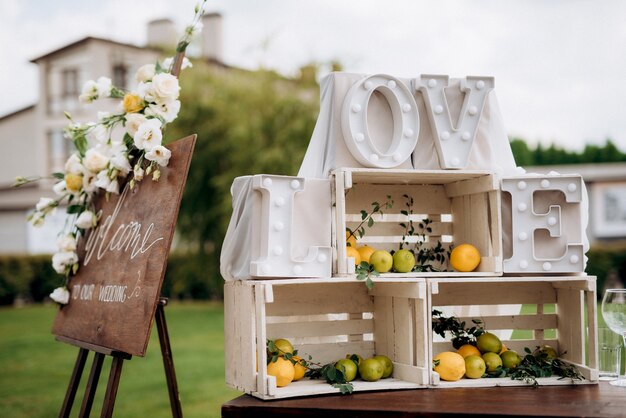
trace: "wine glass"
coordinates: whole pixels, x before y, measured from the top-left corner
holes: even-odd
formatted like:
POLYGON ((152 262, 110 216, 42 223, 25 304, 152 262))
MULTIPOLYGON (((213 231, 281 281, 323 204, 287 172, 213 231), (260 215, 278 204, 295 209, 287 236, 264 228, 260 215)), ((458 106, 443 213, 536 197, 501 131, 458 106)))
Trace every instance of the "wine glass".
MULTIPOLYGON (((626 347, 626 289, 606 289, 602 302, 601 311, 606 324, 612 331, 622 336, 626 347)), ((626 379, 620 379, 609 382, 611 385, 626 387, 626 379)))

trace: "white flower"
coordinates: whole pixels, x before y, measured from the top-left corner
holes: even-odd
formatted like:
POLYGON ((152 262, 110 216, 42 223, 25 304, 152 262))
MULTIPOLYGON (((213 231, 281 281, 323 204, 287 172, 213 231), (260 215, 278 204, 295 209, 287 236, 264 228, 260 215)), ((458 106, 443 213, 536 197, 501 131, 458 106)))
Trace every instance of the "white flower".
POLYGON ((76 174, 77 175, 82 174, 83 170, 84 172, 83 166, 79 157, 77 154, 72 154, 67 161, 64 168, 66 173, 76 174))
MULTIPOLYGON (((132 169, 130 163, 126 154, 122 151, 123 152, 117 152, 113 154, 110 160, 111 166, 119 171, 121 175, 126 176, 132 169)), ((124 147, 124 151, 126 150, 124 147)))
POLYGON ((96 179, 96 174, 88 171, 86 171, 83 176, 83 191, 84 191, 89 194, 93 193, 96 189, 95 181, 96 179))
POLYGON ((130 113, 125 116, 125 126, 128 133, 131 137, 135 135, 139 126, 147 120, 143 114, 137 113, 130 113))
POLYGON ((59 196, 63 196, 68 193, 67 185, 66 184, 65 180, 61 180, 63 181, 58 182, 53 186, 53 190, 55 194, 59 196))
POLYGON ((41 212, 34 212, 30 218, 29 219, 29 220, 32 224, 34 227, 38 228, 43 226, 45 222, 45 215, 41 212))
POLYGON ((71 251, 75 251, 77 247, 77 242, 75 238, 72 234, 68 234, 66 235, 62 235, 57 238, 57 245, 59 249, 59 250, 68 252, 71 251))
POLYGON ((162 143, 161 121, 157 119, 148 119, 139 126, 133 138, 136 147, 141 150, 149 150, 162 143))
MULTIPOLYGON (((164 58, 162 65, 163 68, 171 71, 174 60, 174 57, 169 57, 165 59, 164 58)), ((188 68, 192 68, 194 66, 191 62, 187 57, 183 57, 183 60, 181 66, 181 70, 188 68)))
POLYGON ((159 145, 155 147, 150 150, 145 154, 145 158, 150 161, 155 161, 161 166, 167 166, 171 155, 171 151, 164 147, 159 145))
POLYGON ((152 80, 152 85, 154 92, 155 98, 163 100, 170 100, 177 99, 179 94, 180 88, 178 80, 176 77, 168 73, 161 73, 154 76, 152 80))
POLYGON ((112 87, 112 82, 110 78, 104 77, 99 77, 96 83, 97 91, 98 93, 98 97, 109 97, 111 93, 112 87))
POLYGON ((97 150, 92 148, 87 151, 84 158, 83 162, 86 169, 94 173, 99 172, 105 168, 109 162, 109 158, 107 157, 97 150))
POLYGON ((108 170, 103 170, 98 173, 97 174, 94 183, 95 186, 99 188, 105 189, 110 186, 111 180, 107 171, 108 170))
POLYGON ((154 91, 152 82, 143 82, 138 84, 136 93, 139 97, 148 102, 153 102, 155 99, 155 93, 154 91))
POLYGON ((113 179, 115 180, 110 181, 109 185, 107 186, 105 190, 110 193, 119 194, 119 184, 117 179, 113 179))
POLYGON ((49 295, 52 300, 60 304, 64 305, 68 303, 70 298, 70 293, 66 287, 61 287, 57 288, 49 295))
POLYGON ((55 271, 60 274, 66 274, 67 268, 78 262, 78 257, 76 253, 72 251, 61 251, 54 254, 52 258, 52 264, 55 271))
POLYGON ((75 224, 78 228, 85 229, 89 229, 97 224, 97 218, 94 212, 88 210, 81 213, 76 220, 75 224))
POLYGON ((83 103, 90 103, 98 98, 98 86, 96 82, 92 80, 89 80, 83 85, 81 93, 79 96, 79 100, 83 103))
POLYGON ((156 72, 156 68, 154 64, 145 64, 138 69, 135 77, 137 82, 146 82, 152 79, 156 72))
POLYGON ((108 140, 109 134, 107 127, 102 124, 98 124, 90 128, 86 136, 87 138, 89 147, 92 148, 102 144, 106 144, 108 140))
POLYGON ((176 119, 181 106, 180 100, 170 100, 168 101, 158 101, 148 106, 145 111, 147 115, 151 115, 160 117, 167 123, 169 123, 176 119))
POLYGON ((45 214, 49 213, 53 211, 57 205, 57 203, 54 199, 50 198, 42 197, 40 199, 36 205, 36 210, 45 214))

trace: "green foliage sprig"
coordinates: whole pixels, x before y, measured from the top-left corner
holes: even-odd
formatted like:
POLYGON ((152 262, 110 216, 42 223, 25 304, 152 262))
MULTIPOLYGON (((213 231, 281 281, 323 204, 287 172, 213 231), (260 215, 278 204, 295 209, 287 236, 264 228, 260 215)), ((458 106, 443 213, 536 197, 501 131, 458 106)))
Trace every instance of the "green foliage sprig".
POLYGON ((511 379, 524 381, 536 387, 538 386, 537 378, 554 376, 552 375, 560 376, 560 379, 569 378, 573 381, 576 380, 584 380, 584 376, 580 373, 576 367, 564 361, 557 357, 552 356, 544 349, 538 346, 533 352, 527 346, 524 350, 526 354, 520 363, 515 369, 507 370, 507 374, 511 379))
POLYGON ((372 280, 372 278, 380 276, 380 273, 375 269, 373 265, 363 260, 356 268, 355 273, 356 271, 356 276, 357 280, 364 280, 367 288, 370 290, 374 287, 374 283, 372 280))
POLYGON ((391 195, 386 195, 387 199, 382 205, 376 201, 371 203, 371 208, 369 212, 365 210, 360 210, 361 216, 361 222, 354 230, 349 228, 347 229, 350 234, 346 239, 346 241, 355 236, 355 233, 359 235, 359 238, 363 238, 365 234, 365 223, 370 229, 374 224, 375 222, 373 218, 373 214, 384 214, 382 208, 389 209, 393 207, 394 202, 391 195))
POLYGON ((466 326, 466 322, 462 321, 458 318, 453 316, 449 317, 444 317, 442 312, 437 310, 432 310, 432 327, 434 332, 446 339, 446 332, 453 334, 452 343, 454 348, 457 349, 466 344, 470 344, 475 345, 478 337, 485 332, 482 321, 478 319, 472 319, 472 326, 466 326))

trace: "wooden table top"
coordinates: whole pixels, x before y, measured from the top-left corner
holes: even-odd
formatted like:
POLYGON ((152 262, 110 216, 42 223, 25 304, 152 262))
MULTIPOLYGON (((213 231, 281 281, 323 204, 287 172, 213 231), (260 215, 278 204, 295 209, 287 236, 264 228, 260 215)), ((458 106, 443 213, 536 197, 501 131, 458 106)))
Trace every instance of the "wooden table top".
POLYGON ((468 388, 403 390, 382 392, 362 392, 347 396, 337 395, 310 397, 271 401, 263 401, 247 395, 240 396, 222 405, 222 417, 319 417, 416 417, 471 416, 516 416, 520 417, 537 416, 564 417, 576 416, 595 417, 626 417, 626 388, 612 386, 605 382, 599 384, 567 386, 468 388))

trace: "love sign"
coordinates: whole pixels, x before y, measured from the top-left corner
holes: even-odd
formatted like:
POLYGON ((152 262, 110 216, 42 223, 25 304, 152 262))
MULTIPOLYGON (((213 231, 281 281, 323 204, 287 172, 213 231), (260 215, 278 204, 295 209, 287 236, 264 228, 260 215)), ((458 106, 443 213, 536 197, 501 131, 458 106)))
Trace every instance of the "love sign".
POLYGON ((61 308, 55 320, 52 332, 57 336, 138 356, 145 355, 152 323, 159 298, 173 236, 179 208, 196 139, 194 135, 178 141, 168 146, 172 153, 169 165, 161 168, 161 176, 158 182, 147 179, 138 183, 132 190, 127 183, 120 195, 113 195, 107 200, 103 194, 96 199, 96 206, 100 220, 98 227, 88 232, 85 238, 80 240, 78 249, 81 265, 76 275, 72 276, 68 287, 70 291, 70 302, 61 308))

